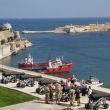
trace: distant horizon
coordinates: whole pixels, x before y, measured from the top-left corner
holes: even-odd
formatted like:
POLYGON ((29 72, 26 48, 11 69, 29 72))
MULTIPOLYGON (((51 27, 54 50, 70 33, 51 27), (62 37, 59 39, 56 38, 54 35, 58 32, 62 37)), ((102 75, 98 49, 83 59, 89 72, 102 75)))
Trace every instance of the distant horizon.
POLYGON ((34 18, 28 17, 23 17, 19 18, 21 17, 13 18, 15 17, 4 18, 0 18, 1 19, 80 19, 93 18, 110 18, 110 16, 106 17, 55 17, 57 18, 53 17, 48 17, 42 18, 44 17, 40 18, 38 17, 39 18, 35 18, 33 17, 34 18))

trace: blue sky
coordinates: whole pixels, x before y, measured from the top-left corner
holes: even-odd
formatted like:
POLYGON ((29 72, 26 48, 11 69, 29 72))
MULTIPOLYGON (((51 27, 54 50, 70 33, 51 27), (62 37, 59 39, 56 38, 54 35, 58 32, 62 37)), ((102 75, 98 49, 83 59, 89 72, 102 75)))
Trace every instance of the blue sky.
POLYGON ((62 18, 66 17, 66 18, 83 17, 110 17, 110 0, 0 0, 0 18, 62 18))

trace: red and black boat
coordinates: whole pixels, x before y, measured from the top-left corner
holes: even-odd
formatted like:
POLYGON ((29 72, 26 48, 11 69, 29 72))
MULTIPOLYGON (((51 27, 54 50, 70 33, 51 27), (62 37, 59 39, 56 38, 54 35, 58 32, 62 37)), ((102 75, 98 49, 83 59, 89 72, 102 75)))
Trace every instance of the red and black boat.
POLYGON ((53 61, 49 60, 48 65, 42 66, 42 68, 40 69, 36 69, 37 72, 44 73, 53 73, 66 72, 70 72, 70 71, 72 67, 72 63, 62 63, 62 60, 59 58, 55 58, 57 59, 53 61))
POLYGON ((30 67, 43 66, 47 66, 48 64, 48 62, 38 63, 33 62, 33 59, 31 55, 29 53, 29 56, 19 63, 18 62, 18 66, 23 68, 30 67))
POLYGON ((42 73, 53 73, 66 72, 70 72, 71 69, 73 64, 71 63, 62 63, 62 60, 59 58, 54 59, 56 60, 49 60, 48 62, 38 63, 33 63, 33 59, 29 53, 29 57, 27 58, 25 58, 25 60, 19 63, 18 62, 19 67, 25 68, 26 70, 26 67, 34 67, 29 70, 31 70, 42 73))

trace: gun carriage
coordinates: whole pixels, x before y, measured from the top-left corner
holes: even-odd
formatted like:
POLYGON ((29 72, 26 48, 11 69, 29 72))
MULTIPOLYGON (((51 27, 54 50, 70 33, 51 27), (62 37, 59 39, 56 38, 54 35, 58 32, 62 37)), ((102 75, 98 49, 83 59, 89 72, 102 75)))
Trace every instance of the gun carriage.
POLYGON ((42 76, 38 76, 30 75, 24 74, 26 75, 22 75, 19 77, 19 81, 16 86, 20 88, 25 88, 26 86, 33 87, 35 84, 35 80, 38 78, 42 78, 42 76))
POLYGON ((6 84, 8 84, 10 82, 14 83, 17 82, 17 78, 18 80, 20 76, 25 74, 26 73, 14 72, 3 72, 2 75, 1 83, 6 84))
POLYGON ((44 90, 46 85, 50 84, 54 84, 59 83, 55 80, 41 80, 38 82, 39 86, 36 90, 37 93, 43 95, 45 90, 44 90))
POLYGON ((106 109, 109 108, 109 103, 108 105, 106 100, 109 96, 110 98, 110 94, 106 93, 101 93, 99 94, 91 94, 89 97, 89 101, 86 105, 85 103, 85 108, 91 110, 98 110, 100 106, 103 106, 105 110, 106 109))

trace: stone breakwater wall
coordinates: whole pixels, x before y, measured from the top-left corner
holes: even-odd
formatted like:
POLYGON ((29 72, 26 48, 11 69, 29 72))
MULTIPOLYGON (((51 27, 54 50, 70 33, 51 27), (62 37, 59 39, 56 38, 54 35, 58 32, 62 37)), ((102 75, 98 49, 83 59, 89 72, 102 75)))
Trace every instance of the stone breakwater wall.
POLYGON ((96 24, 82 25, 74 25, 70 24, 72 25, 67 25, 63 27, 59 27, 55 29, 58 30, 60 30, 61 32, 61 30, 68 33, 73 33, 71 32, 76 33, 80 32, 78 33, 85 32, 109 32, 110 30, 110 23, 106 23, 104 24, 96 24))

